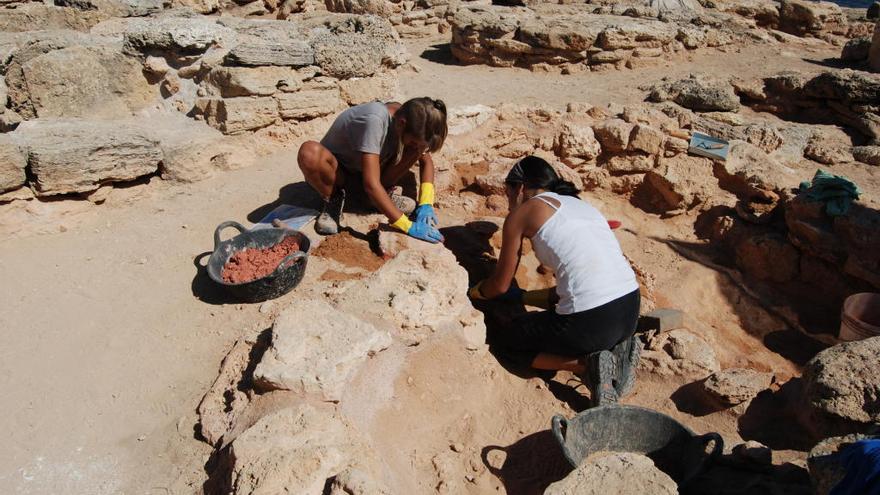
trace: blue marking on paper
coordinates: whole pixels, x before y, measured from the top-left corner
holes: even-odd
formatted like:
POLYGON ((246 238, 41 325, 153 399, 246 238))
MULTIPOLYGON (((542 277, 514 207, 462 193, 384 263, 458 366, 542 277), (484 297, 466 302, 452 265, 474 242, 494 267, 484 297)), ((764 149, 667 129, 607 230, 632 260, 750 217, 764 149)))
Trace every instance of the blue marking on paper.
POLYGON ((251 228, 250 230, 257 230, 269 228, 274 228, 272 222, 277 219, 290 229, 299 230, 310 221, 314 219, 319 213, 316 209, 299 206, 282 204, 273 210, 251 228))
POLYGON ((726 161, 729 149, 729 143, 725 140, 697 132, 693 132, 689 147, 689 152, 693 154, 703 156, 715 160, 726 161))

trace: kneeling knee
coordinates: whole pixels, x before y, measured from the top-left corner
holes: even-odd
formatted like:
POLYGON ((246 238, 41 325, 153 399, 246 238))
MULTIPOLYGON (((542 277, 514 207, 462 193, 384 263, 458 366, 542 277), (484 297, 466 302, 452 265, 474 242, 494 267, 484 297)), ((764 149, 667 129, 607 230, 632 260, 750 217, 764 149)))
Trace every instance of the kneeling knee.
POLYGON ((315 166, 319 160, 322 148, 321 144, 315 141, 305 141, 298 150, 297 161, 301 170, 309 169, 315 166))

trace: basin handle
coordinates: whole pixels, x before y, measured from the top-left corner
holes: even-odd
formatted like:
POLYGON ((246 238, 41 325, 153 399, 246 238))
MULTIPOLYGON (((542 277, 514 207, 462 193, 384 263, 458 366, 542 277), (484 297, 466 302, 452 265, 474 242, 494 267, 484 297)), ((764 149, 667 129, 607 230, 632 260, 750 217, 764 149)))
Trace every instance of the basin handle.
POLYGON ((560 415, 554 415, 551 420, 551 429, 554 436, 559 444, 564 456, 572 466, 576 468, 579 464, 579 460, 575 460, 569 450, 568 450, 565 438, 568 428, 568 420, 564 417, 560 415))
POLYGON ((239 231, 239 233, 244 233, 247 229, 239 223, 234 221, 225 221, 218 225, 214 233, 214 251, 216 251, 220 243, 220 232, 224 229, 228 227, 232 227, 239 231))
POLYGON ((302 251, 295 251, 287 256, 281 261, 275 271, 280 271, 288 268, 294 264, 303 261, 306 257, 306 253, 302 251))
POLYGON ((710 432, 698 437, 698 439, 702 442, 704 446, 709 444, 711 442, 713 445, 711 453, 708 456, 708 461, 714 462, 722 455, 724 447, 724 442, 722 437, 718 433, 710 432))

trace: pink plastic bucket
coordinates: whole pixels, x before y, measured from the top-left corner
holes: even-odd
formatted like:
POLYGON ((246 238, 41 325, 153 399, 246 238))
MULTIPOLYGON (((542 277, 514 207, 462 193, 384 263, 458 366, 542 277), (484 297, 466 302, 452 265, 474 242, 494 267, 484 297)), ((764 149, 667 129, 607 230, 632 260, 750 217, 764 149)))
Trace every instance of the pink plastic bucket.
POLYGON ((839 339, 846 341, 860 340, 880 335, 880 293, 859 293, 851 296, 846 299, 843 305, 839 339))

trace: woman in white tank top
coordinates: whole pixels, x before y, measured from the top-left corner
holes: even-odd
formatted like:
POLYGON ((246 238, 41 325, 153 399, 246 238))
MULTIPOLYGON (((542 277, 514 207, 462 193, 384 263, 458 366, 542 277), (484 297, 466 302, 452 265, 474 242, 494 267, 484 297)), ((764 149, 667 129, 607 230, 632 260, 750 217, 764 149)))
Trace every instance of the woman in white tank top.
POLYGON ((529 156, 516 163, 506 180, 510 212, 504 223, 500 256, 492 276, 474 286, 468 294, 475 300, 505 300, 546 308, 547 311, 526 313, 504 328, 491 328, 489 334, 490 349, 500 358, 537 369, 571 371, 581 376, 590 388, 594 403, 613 401, 633 386, 630 364, 637 358, 638 347, 633 336, 637 324, 640 298, 637 280, 606 220, 598 210, 577 196, 578 191, 572 183, 562 180, 548 163, 541 158, 529 156), (520 257, 523 238, 529 238, 538 260, 555 272, 557 286, 551 289, 524 291, 512 285, 520 257))

